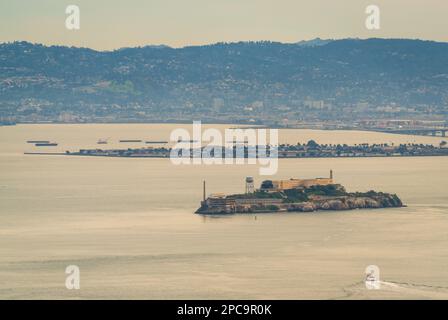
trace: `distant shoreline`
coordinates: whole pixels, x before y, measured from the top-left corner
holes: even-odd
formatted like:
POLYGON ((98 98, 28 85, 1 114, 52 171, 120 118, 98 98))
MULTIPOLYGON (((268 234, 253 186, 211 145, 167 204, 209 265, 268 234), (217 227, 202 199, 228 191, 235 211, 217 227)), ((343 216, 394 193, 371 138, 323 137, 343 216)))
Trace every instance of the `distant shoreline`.
MULTIPOLYGON (((296 130, 336 131, 350 131, 369 132, 399 135, 426 137, 443 139, 447 139, 448 127, 442 128, 428 128, 395 130, 391 129, 375 128, 366 128, 354 127, 349 125, 345 126, 341 126, 329 125, 320 127, 315 124, 311 124, 300 126, 288 126, 250 123, 245 122, 237 123, 231 123, 224 121, 201 121, 203 125, 227 125, 233 128, 243 127, 246 129, 258 129, 263 128, 267 129, 296 130), (436 131, 442 134, 440 135, 435 135, 436 131), (435 134, 427 134, 432 132, 435 134)), ((170 125, 177 124, 181 125, 188 124, 192 124, 191 120, 181 120, 177 121, 158 121, 124 122, 120 121, 112 122, 19 122, 7 125, 0 125, 0 127, 13 127, 19 125, 108 125, 112 124, 125 125, 142 125, 149 124, 170 125)))
MULTIPOLYGON (((279 156, 278 159, 327 159, 350 158, 404 158, 431 157, 448 157, 448 153, 446 154, 422 155, 392 155, 388 156, 382 155, 345 156, 315 156, 293 157, 285 157, 279 156)), ((88 157, 94 157, 117 158, 142 158, 165 159, 169 159, 169 156, 153 155, 103 155, 85 154, 69 153, 69 154, 62 152, 24 152, 24 155, 44 155, 65 156, 88 157)))

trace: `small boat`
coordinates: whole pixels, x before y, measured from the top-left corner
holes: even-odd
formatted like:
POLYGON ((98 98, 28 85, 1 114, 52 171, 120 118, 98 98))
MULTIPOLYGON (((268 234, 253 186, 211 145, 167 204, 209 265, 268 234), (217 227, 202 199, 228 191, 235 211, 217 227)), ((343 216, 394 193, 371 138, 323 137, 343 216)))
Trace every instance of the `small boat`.
POLYGON ((97 142, 97 144, 107 144, 109 139, 109 138, 105 139, 99 139, 97 142))

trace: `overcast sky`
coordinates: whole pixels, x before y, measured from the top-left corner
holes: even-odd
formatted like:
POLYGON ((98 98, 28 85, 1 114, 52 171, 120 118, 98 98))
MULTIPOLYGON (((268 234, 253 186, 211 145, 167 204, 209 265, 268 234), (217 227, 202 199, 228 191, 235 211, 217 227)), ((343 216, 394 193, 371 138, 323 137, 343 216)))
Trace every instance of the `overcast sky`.
POLYGON ((448 42, 448 0, 250 0, 65 0, 0 0, 0 42, 23 40, 51 45, 58 44, 87 47, 104 50, 153 44, 166 44, 174 47, 245 40, 268 40, 286 42, 294 42, 316 38, 378 37, 391 38, 416 38, 448 42), (70 31, 65 28, 65 7, 70 4, 77 4, 81 9, 81 29, 77 31, 70 31), (365 28, 365 9, 370 4, 377 4, 381 10, 381 29, 373 31, 365 28))

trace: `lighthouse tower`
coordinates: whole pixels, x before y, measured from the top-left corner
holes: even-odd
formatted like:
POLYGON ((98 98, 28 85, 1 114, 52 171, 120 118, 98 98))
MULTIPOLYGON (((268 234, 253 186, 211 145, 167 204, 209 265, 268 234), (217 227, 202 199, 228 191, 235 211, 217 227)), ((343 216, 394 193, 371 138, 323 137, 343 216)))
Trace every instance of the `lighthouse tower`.
POLYGON ((253 177, 246 177, 246 181, 245 192, 246 194, 253 193, 254 193, 254 181, 253 177))

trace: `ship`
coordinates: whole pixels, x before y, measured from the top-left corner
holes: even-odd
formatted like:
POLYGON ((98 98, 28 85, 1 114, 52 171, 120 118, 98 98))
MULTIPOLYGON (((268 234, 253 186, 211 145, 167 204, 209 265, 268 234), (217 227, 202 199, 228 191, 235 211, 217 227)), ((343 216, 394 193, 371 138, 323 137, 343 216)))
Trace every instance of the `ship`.
POLYGON ((36 148, 37 147, 48 146, 57 146, 58 144, 59 143, 47 142, 38 142, 40 143, 35 143, 36 148))
POLYGON ((194 140, 192 139, 188 140, 178 139, 177 142, 180 143, 197 143, 198 141, 199 140, 194 140))

